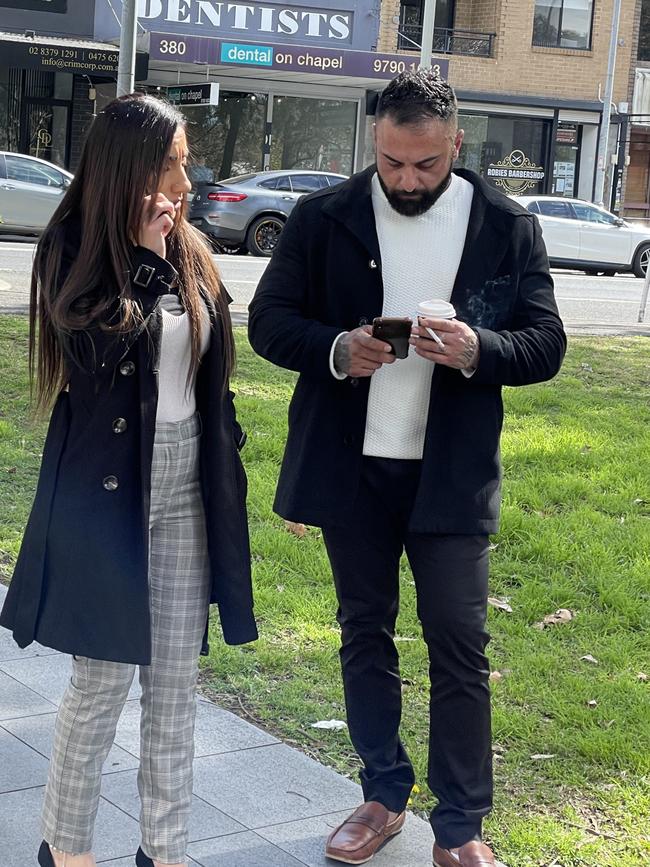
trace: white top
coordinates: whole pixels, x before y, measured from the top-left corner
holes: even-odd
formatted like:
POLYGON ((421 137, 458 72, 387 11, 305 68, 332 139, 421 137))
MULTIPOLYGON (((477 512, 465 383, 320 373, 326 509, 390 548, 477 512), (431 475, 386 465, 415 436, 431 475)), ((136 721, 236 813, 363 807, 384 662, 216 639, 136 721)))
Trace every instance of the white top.
MULTIPOLYGON (((447 189, 427 212, 417 217, 400 215, 389 203, 376 175, 372 178, 372 200, 381 255, 384 296, 382 316, 411 316, 415 322, 418 302, 433 299, 450 300, 465 242, 473 196, 473 185, 453 173, 447 189)), ((433 363, 419 356, 412 347, 407 358, 384 366, 373 374, 371 381, 363 453, 367 455, 398 459, 422 459, 428 414, 433 363)))
MULTIPOLYGON (((159 389, 156 422, 174 422, 181 421, 193 415, 196 410, 195 381, 191 381, 189 389, 187 379, 191 361, 191 337, 189 316, 181 307, 178 297, 174 295, 166 295, 161 297, 162 327, 162 335, 159 364, 158 385, 159 389)), ((202 328, 200 352, 202 357, 207 350, 210 338, 209 317, 207 309, 202 303, 202 328)))

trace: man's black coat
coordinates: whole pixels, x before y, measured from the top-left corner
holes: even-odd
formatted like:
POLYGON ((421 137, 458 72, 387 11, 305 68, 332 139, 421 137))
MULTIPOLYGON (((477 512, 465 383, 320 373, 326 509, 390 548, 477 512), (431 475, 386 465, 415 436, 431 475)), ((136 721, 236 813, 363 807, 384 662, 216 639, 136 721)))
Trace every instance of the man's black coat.
MULTIPOLYGON (((381 262, 371 196, 372 167, 339 186, 314 193, 300 201, 288 221, 250 307, 249 337, 256 352, 274 363, 300 373, 289 411, 289 432, 274 509, 285 518, 314 525, 344 523, 354 505, 360 474, 370 378, 336 380, 329 370, 331 344, 341 331, 355 329, 382 314, 383 296, 381 262)), ((409 527, 414 532, 449 534, 494 533, 499 528, 500 478, 499 442, 503 416, 501 388, 547 380, 558 372, 567 343, 555 301, 547 256, 537 218, 471 172, 460 169, 456 172, 475 186, 465 247, 451 297, 459 318, 477 330, 480 342, 480 362, 474 375, 467 379, 460 371, 436 365, 432 379, 431 396, 420 483, 409 527)), ((431 237, 432 248, 445 243, 445 237, 431 237)), ((423 285, 422 300, 430 296, 423 285)))
MULTIPOLYGON (((34 640, 63 652, 116 662, 150 664, 151 642, 148 572, 148 543, 150 480, 158 391, 156 366, 161 340, 160 296, 168 291, 174 272, 169 263, 145 248, 135 248, 132 275, 143 265, 151 269, 151 278, 146 289, 132 282, 132 293, 142 312, 143 326, 121 338, 98 328, 70 334, 65 344, 70 370, 69 387, 59 395, 50 421, 35 500, 0 620, 22 648, 34 640)), ((253 609, 246 504, 246 479, 236 446, 243 436, 235 416, 231 393, 223 388, 223 343, 225 326, 208 297, 212 338, 197 375, 196 398, 202 421, 200 472, 205 510, 211 574, 211 602, 218 603, 224 639, 232 645, 257 638, 253 609)), ((79 250, 79 228, 73 224, 66 232, 66 268, 79 250)))

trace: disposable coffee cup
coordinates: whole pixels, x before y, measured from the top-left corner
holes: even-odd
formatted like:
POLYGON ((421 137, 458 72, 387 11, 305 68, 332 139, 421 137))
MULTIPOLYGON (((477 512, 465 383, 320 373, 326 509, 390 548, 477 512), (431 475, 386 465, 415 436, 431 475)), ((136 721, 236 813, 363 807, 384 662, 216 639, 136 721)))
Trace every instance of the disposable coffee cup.
POLYGON ((445 319, 452 319, 457 315, 454 306, 449 302, 442 300, 434 299, 431 300, 419 302, 417 311, 418 315, 428 318, 445 319))
POLYGON ((420 302, 417 309, 418 321, 420 325, 439 346, 444 346, 443 341, 433 329, 420 323, 420 317, 440 319, 453 319, 456 314, 454 306, 449 302, 443 300, 433 299, 432 300, 420 302))

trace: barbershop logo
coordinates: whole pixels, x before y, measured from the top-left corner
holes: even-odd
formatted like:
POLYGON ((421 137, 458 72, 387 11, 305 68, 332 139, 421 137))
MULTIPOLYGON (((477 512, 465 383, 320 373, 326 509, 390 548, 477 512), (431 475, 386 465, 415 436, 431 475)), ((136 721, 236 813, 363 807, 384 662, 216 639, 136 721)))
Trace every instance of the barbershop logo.
POLYGON ((330 10, 247 3, 221 2, 214 0, 139 0, 139 19, 205 27, 205 35, 210 35, 210 30, 237 31, 259 34, 272 34, 307 39, 311 38, 328 39, 351 42, 353 13, 330 10))
POLYGON ((497 186, 502 188, 508 193, 515 195, 522 194, 527 190, 534 187, 545 178, 545 172, 543 168, 532 163, 521 150, 513 150, 510 155, 495 163, 490 164, 487 171, 487 177, 492 179, 497 186))

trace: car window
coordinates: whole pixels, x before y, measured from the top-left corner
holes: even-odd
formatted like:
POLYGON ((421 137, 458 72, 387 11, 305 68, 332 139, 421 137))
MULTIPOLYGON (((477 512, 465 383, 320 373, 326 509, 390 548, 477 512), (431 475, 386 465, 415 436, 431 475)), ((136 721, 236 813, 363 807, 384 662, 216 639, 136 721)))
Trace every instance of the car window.
POLYGON ((612 225, 616 222, 616 218, 612 215, 595 207, 585 204, 580 204, 574 203, 573 207, 577 215, 578 219, 590 222, 604 224, 612 225))
POLYGON ((327 182, 324 177, 315 175, 292 175, 291 178, 292 187, 294 192, 305 193, 315 191, 327 186, 327 182))
POLYGON ((335 186, 343 182, 344 178, 336 175, 327 175, 327 180, 330 186, 335 186))
POLYGON ((526 207, 531 213, 540 214, 539 207, 536 201, 529 202, 526 207))
POLYGON ((65 175, 55 169, 32 160, 7 154, 5 158, 6 162, 7 179, 46 186, 62 187, 65 175))
POLYGON ((569 204, 565 201, 543 200, 538 201, 539 213, 544 216, 565 218, 570 219, 574 219, 574 215, 569 204))
POLYGON ((276 189, 280 191, 287 191, 291 192, 292 188, 291 179, 289 175, 277 177, 277 185, 276 189))
POLYGON ((278 177, 274 177, 260 182, 258 186, 265 189, 269 189, 273 190, 277 189, 278 183, 278 177))

